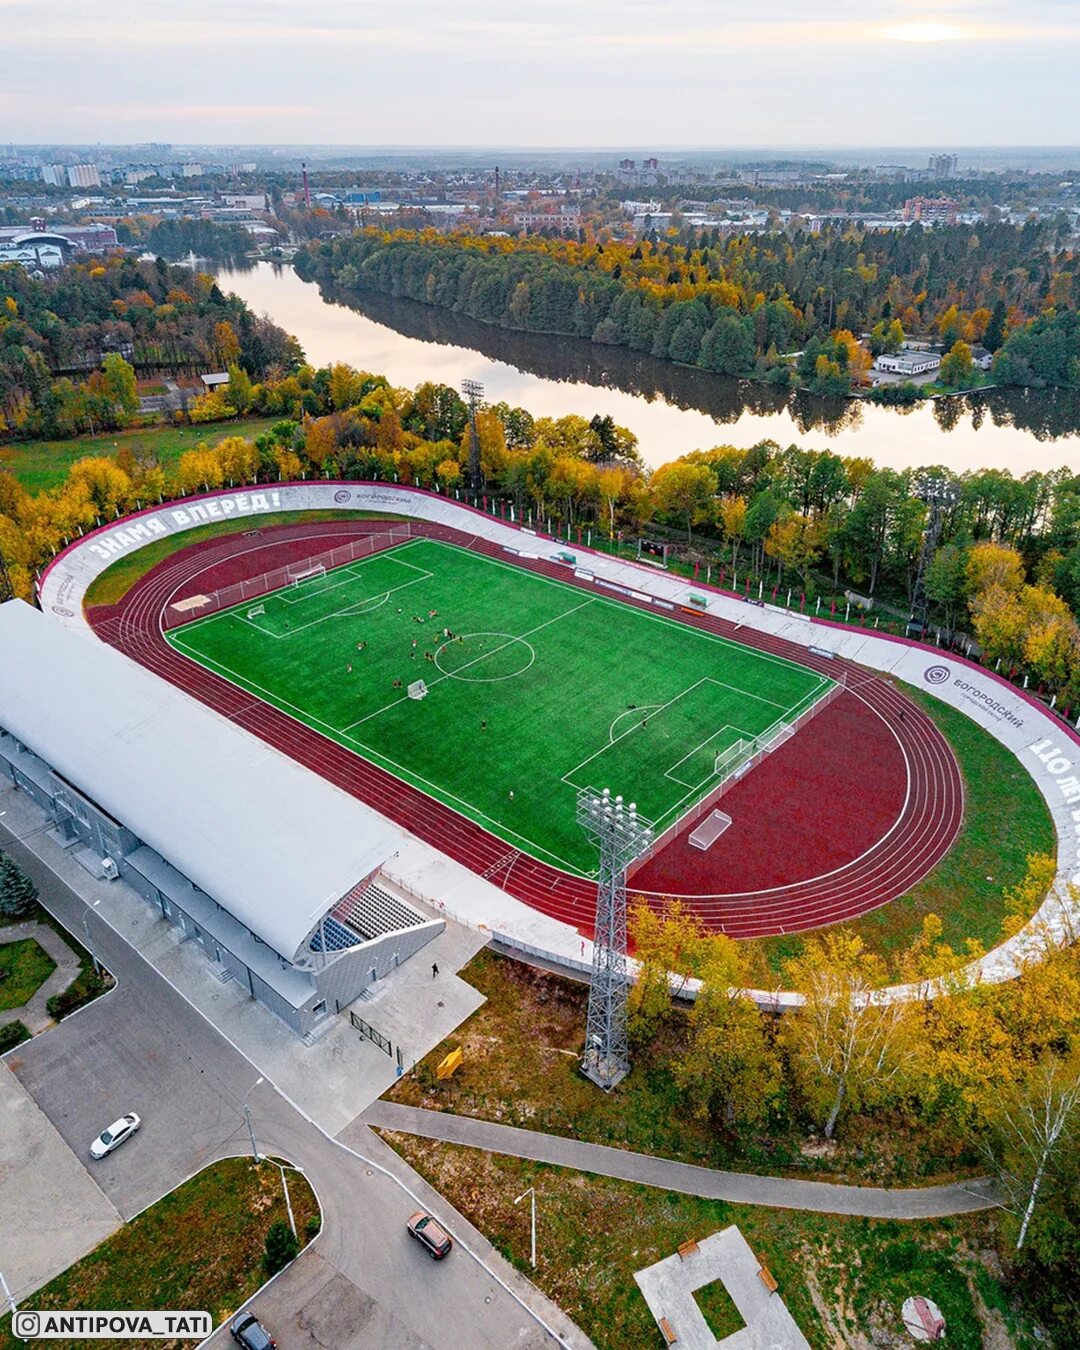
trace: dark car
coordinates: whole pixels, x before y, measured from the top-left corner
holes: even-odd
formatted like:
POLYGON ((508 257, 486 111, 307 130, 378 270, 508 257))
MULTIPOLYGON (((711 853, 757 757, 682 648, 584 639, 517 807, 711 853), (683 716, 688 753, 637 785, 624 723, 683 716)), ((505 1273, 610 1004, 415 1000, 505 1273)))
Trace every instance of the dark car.
POLYGON ((252 1313, 244 1312, 235 1317, 230 1324, 230 1332, 234 1340, 246 1350, 276 1350, 276 1342, 252 1313))
POLYGON ((422 1211, 412 1214, 407 1223, 408 1231, 428 1252, 435 1259, 442 1259, 449 1254, 453 1244, 450 1236, 432 1216, 422 1211))

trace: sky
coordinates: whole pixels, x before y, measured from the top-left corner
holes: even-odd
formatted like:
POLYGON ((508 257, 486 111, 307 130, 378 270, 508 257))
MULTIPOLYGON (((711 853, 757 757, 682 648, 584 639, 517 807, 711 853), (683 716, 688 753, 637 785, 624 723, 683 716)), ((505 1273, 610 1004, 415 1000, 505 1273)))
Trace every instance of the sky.
POLYGON ((1080 140, 1080 0, 813 0, 533 0, 257 0, 114 0, 97 7, 80 0, 0 0, 0 139, 16 143, 305 143, 359 145, 693 147, 942 145, 1066 145, 1080 140))

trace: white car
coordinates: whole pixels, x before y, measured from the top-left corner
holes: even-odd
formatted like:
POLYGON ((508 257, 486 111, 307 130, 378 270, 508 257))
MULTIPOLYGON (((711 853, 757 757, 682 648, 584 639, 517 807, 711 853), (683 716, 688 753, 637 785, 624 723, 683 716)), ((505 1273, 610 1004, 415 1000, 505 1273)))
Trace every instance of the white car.
POLYGON ((140 1117, 133 1112, 125 1115, 113 1123, 94 1140, 90 1147, 90 1153, 93 1158, 98 1160, 108 1155, 134 1134, 140 1128, 141 1122, 140 1117))

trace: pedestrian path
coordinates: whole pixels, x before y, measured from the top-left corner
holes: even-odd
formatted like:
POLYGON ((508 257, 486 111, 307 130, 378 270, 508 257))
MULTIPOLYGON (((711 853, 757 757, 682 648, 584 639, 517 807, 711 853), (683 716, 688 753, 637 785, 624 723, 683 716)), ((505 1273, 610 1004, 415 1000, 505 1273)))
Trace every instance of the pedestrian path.
POLYGON ((436 1111, 378 1100, 359 1117, 363 1124, 550 1164, 716 1200, 769 1207, 876 1218, 907 1219, 939 1218, 998 1206, 993 1181, 985 1176, 961 1183, 895 1190, 720 1171, 653 1156, 436 1111))
POLYGON ((33 1036, 46 1029, 55 1021, 48 1012, 47 1003, 49 998, 66 990, 79 974, 80 964, 77 955, 56 931, 48 925, 33 920, 0 927, 0 946, 24 939, 34 939, 56 963, 55 969, 25 1004, 16 1008, 0 1010, 0 1026, 18 1020, 22 1021, 33 1036))

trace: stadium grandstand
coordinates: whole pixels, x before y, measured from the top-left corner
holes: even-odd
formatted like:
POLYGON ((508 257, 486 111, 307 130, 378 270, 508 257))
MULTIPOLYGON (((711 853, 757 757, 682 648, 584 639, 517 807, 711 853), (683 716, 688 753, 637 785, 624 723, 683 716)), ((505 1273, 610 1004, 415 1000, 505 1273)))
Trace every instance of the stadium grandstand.
POLYGON ((96 877, 130 885, 184 936, 200 945, 219 980, 236 980, 301 1036, 312 1035, 365 990, 440 933, 445 924, 412 908, 379 873, 404 836, 374 811, 113 649, 66 627, 19 600, 0 606, 0 775, 27 792, 51 819, 50 835, 96 877))

